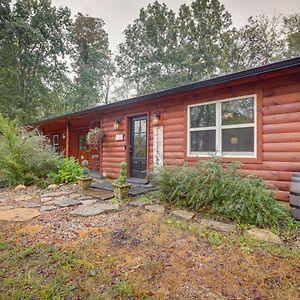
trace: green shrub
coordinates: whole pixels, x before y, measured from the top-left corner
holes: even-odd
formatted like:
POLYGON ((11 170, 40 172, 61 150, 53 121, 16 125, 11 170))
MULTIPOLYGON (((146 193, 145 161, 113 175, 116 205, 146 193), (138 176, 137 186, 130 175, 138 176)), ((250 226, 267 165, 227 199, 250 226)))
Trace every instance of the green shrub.
POLYGON ((0 187, 13 186, 19 184, 23 184, 28 185, 37 183, 42 184, 42 181, 47 179, 47 173, 52 172, 57 170, 61 157, 54 151, 47 138, 41 134, 36 130, 29 131, 16 125, 13 121, 6 120, 0 113, 0 187))
POLYGON ((275 228, 284 227, 295 224, 289 214, 288 209, 277 201, 273 199, 273 191, 267 190, 262 180, 254 176, 250 176, 242 177, 239 173, 241 163, 233 163, 222 165, 216 157, 209 160, 199 162, 195 167, 184 166, 171 169, 162 169, 156 174, 154 179, 159 188, 162 199, 173 204, 184 206, 197 210, 209 210, 215 213, 220 213, 231 220, 241 224, 247 224, 264 227, 271 227, 275 228))
POLYGON ((60 161, 59 166, 59 168, 57 172, 50 173, 48 176, 52 183, 58 184, 67 183, 73 183, 77 182, 77 177, 81 175, 81 170, 79 165, 77 161, 74 157, 69 157, 71 158, 66 158, 60 161))
POLYGON ((84 177, 89 177, 90 174, 89 169, 88 167, 89 163, 87 160, 83 160, 82 163, 81 176, 84 177))
POLYGON ((120 175, 116 181, 117 184, 121 185, 125 185, 127 181, 126 173, 127 171, 127 166, 126 162, 121 162, 120 165, 120 175))

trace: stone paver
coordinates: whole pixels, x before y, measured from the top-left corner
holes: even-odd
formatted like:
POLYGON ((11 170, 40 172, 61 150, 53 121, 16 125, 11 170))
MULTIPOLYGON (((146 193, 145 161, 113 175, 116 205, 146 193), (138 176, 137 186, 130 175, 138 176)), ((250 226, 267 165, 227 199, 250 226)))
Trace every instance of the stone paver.
POLYGON ((254 229, 247 230, 246 233, 249 236, 259 241, 277 244, 281 244, 283 243, 279 236, 270 231, 265 229, 253 228, 254 229))
POLYGON ((171 212, 175 217, 186 220, 191 220, 195 215, 195 213, 187 211, 188 210, 174 210, 171 212))
POLYGON ((57 206, 51 205, 44 205, 46 206, 42 206, 40 209, 41 212, 44 212, 53 210, 57 208, 57 206))
POLYGON ((80 202, 85 205, 92 204, 94 204, 99 200, 95 199, 92 199, 88 200, 81 200, 80 202))
POLYGON ((53 198, 51 197, 41 197, 41 202, 44 202, 42 203, 47 202, 53 200, 53 198))
POLYGON ((8 200, 8 197, 7 199, 6 195, 0 193, 0 202, 4 202, 8 200))
POLYGON ((106 203, 94 203, 96 204, 86 205, 82 205, 77 208, 71 212, 72 215, 83 216, 92 216, 97 215, 103 213, 117 211, 119 210, 119 206, 117 205, 106 203))
POLYGON ((51 200, 43 203, 43 205, 55 205, 57 201, 58 200, 54 198, 51 200))
POLYGON ((79 203, 81 202, 74 199, 64 198, 59 200, 58 199, 55 203, 55 205, 56 205, 60 207, 67 207, 77 205, 81 204, 79 203))
POLYGON ((232 232, 236 230, 234 225, 216 221, 206 219, 202 219, 200 223, 203 226, 217 231, 226 232, 232 232))
POLYGON ((76 198, 76 200, 85 201, 85 200, 89 200, 93 199, 93 197, 86 195, 80 195, 80 196, 76 198))
POLYGON ((60 191, 56 192, 53 192, 42 194, 41 197, 57 197, 69 194, 69 192, 67 191, 60 191))
POLYGON ((139 207, 144 207, 146 204, 147 203, 137 200, 133 201, 132 200, 129 204, 130 206, 139 207))
POLYGON ((36 217, 40 215, 40 214, 39 210, 32 208, 17 208, 8 210, 2 211, 0 211, 0 220, 9 221, 26 221, 36 217))
POLYGON ((14 206, 0 206, 0 211, 2 211, 9 210, 14 208, 14 206))
POLYGON ((69 198, 74 199, 75 199, 81 196, 82 195, 77 193, 73 193, 69 195, 69 198))
POLYGON ((26 203, 22 203, 21 207, 28 208, 34 208, 41 207, 41 204, 34 202, 30 202, 26 203))
POLYGON ((164 213, 165 209, 166 208, 162 205, 156 204, 152 204, 154 205, 146 205, 145 208, 146 210, 157 213, 164 213))
POLYGON ((16 196, 15 201, 19 201, 17 202, 22 201, 30 201, 34 199, 34 197, 30 195, 22 195, 17 197, 16 196))

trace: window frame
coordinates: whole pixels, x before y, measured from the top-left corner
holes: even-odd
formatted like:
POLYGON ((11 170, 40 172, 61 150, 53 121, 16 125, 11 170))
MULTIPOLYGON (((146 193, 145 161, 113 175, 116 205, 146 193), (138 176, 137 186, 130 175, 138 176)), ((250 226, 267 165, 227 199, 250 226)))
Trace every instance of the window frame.
POLYGON ((60 139, 59 134, 54 134, 52 137, 52 145, 55 150, 55 151, 59 152, 60 146, 60 139), (55 139, 57 138, 57 143, 55 143, 55 139))
POLYGON ((193 104, 187 106, 187 157, 206 157, 215 156, 227 158, 248 158, 257 159, 257 147, 258 143, 257 138, 257 122, 258 118, 257 101, 257 94, 248 94, 250 95, 245 95, 228 98, 224 99, 209 101, 193 104), (225 102, 237 100, 241 100, 245 98, 249 98, 254 97, 254 122, 250 123, 230 125, 222 125, 222 103, 225 102), (253 126, 254 130, 254 152, 222 152, 222 129, 248 128, 253 126), (206 105, 211 104, 216 104, 216 125, 214 126, 204 127, 190 128, 190 112, 191 108, 206 105), (204 131, 207 130, 216 130, 216 152, 201 152, 191 151, 191 144, 190 146, 191 138, 191 131, 204 131))

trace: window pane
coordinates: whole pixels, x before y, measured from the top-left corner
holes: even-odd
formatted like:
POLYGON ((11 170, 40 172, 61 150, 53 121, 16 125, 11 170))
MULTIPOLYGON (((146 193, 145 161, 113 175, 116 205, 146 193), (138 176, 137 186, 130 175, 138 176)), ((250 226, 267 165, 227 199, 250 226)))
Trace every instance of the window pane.
POLYGON ((147 121, 146 120, 142 120, 140 121, 141 123, 141 132, 146 132, 147 131, 147 127, 146 124, 147 126, 147 121))
POLYGON ((254 127, 251 127, 247 128, 222 129, 222 151, 225 152, 254 152, 254 127))
POLYGON ((81 135, 80 138, 80 151, 86 151, 87 149, 87 142, 86 140, 87 136, 85 135, 81 135))
POLYGON ((190 126, 191 128, 215 126, 216 124, 216 105, 214 104, 210 104, 208 105, 204 105, 193 107, 190 108, 190 126))
POLYGON ((216 150, 216 131, 214 130, 206 130, 204 131, 194 131, 190 132, 190 151, 193 152, 215 152, 216 150))
POLYGON ((239 100, 235 100, 223 102, 221 103, 222 107, 222 125, 242 124, 249 123, 254 123, 254 97, 247 97, 249 98, 244 98, 239 100))

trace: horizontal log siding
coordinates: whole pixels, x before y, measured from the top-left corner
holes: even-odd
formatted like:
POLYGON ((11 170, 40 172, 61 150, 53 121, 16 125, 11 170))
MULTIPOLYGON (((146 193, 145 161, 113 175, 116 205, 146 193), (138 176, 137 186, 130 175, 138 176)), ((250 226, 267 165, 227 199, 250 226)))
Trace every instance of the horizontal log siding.
POLYGON ((267 90, 264 96, 263 101, 263 163, 258 170, 253 170, 251 166, 246 166, 251 173, 251 169, 265 180, 269 186, 273 186, 280 191, 275 195, 279 200, 288 201, 291 177, 294 172, 300 172, 300 86, 293 84, 292 89, 289 85, 277 87, 267 90))
MULTIPOLYGON (((70 119, 70 155, 78 156, 78 131, 89 127, 90 122, 95 119, 100 119, 105 133, 101 155, 101 161, 100 170, 109 177, 116 178, 119 174, 119 164, 123 161, 129 162, 128 150, 129 136, 128 121, 130 116, 146 114, 149 116, 148 139, 148 169, 151 170, 153 166, 153 130, 151 122, 152 112, 159 111, 161 116, 160 124, 164 131, 164 166, 171 166, 181 165, 186 161, 193 163, 200 159, 188 157, 186 152, 187 134, 187 106, 191 104, 229 98, 249 94, 258 93, 262 109, 262 126, 259 130, 262 142, 256 161, 244 160, 243 174, 255 174, 263 179, 270 188, 277 188, 276 198, 288 202, 290 181, 293 172, 300 172, 300 70, 294 73, 279 71, 276 77, 267 74, 251 80, 247 79, 241 80, 232 84, 228 83, 218 87, 210 87, 206 89, 165 97, 140 104, 132 104, 122 108, 116 108, 96 113, 90 113, 82 117, 70 119), (121 119, 121 127, 119 131, 113 131, 113 123, 116 118, 121 119), (124 134, 124 141, 115 140, 116 134, 124 134)), ((42 125, 45 132, 48 136, 59 131, 61 135, 65 131, 66 121, 42 125)))

